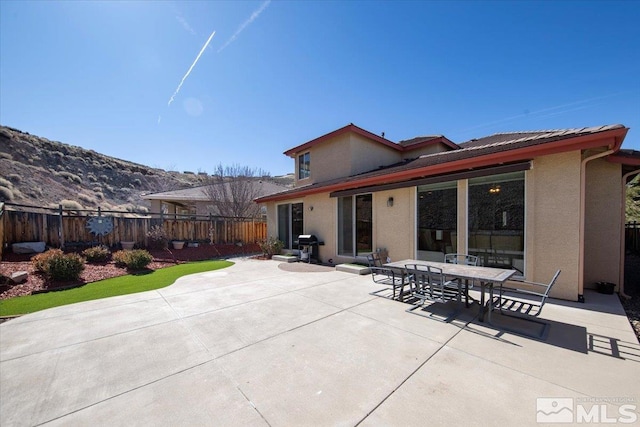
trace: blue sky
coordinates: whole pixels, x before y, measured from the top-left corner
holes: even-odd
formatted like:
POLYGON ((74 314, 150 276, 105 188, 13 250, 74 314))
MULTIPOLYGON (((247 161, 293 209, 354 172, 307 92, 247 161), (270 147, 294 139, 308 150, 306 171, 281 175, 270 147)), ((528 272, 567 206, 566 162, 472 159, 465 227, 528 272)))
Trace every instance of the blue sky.
POLYGON ((555 129, 621 123, 631 128, 623 147, 640 149, 640 1, 568 2, 420 2, 244 1, 230 2, 166 1, 156 2, 4 1, 0 1, 0 123, 40 136, 154 167, 180 171, 211 171, 218 163, 248 165, 278 175, 293 171, 293 161, 281 152, 350 123, 397 141, 421 135, 443 134, 456 143, 504 131, 555 129))

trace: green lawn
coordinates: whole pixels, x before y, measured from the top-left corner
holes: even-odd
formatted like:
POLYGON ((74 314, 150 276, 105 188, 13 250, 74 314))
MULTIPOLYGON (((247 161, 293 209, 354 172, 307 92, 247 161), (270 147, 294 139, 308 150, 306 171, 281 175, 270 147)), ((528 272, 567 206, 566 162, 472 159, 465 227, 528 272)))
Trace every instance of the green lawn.
POLYGON ((114 296, 140 292, 162 288, 172 284, 181 276, 224 268, 234 264, 228 261, 202 261, 182 264, 140 274, 134 274, 112 278, 88 284, 78 288, 13 298, 0 301, 0 316, 10 316, 30 313, 53 307, 114 296))

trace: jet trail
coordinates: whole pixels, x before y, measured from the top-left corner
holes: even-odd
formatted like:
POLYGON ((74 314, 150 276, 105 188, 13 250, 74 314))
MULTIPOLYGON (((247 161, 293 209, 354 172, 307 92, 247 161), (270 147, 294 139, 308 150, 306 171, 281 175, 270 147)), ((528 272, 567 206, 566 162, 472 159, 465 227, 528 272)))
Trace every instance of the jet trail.
POLYGON ((271 0, 267 0, 255 11, 251 15, 236 31, 226 43, 222 47, 218 49, 217 53, 219 53, 232 43, 243 30, 256 19, 257 19, 264 10, 270 4, 271 0))
POLYGON ((172 103, 175 97, 178 93, 180 91, 181 87, 195 66, 199 60, 205 50, 208 46, 215 34, 215 29, 211 34, 206 42, 191 65, 186 73, 183 77, 174 93, 171 97, 168 102, 168 107, 172 103))

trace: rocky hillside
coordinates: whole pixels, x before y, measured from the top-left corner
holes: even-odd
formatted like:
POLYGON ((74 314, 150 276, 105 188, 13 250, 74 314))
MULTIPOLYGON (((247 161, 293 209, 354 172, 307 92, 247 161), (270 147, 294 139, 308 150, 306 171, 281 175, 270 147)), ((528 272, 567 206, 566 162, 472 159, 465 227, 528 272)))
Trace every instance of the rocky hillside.
MULTIPOLYGON (((107 156, 94 151, 53 141, 5 126, 0 126, 0 201, 20 204, 50 207, 56 207, 60 204, 73 209, 100 207, 105 210, 115 210, 144 213, 148 211, 149 203, 140 197, 144 193, 174 190, 204 184, 208 178, 206 173, 184 173, 162 170, 107 156)), ((292 181, 290 176, 272 179, 286 185, 292 181)))

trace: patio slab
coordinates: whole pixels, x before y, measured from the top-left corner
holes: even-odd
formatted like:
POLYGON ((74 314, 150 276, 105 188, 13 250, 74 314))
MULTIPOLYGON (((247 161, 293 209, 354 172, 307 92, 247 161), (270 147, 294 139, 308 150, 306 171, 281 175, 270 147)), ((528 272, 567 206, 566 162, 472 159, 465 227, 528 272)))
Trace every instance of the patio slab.
POLYGON ((42 311, 0 324, 0 426, 39 425, 274 425, 537 425, 538 399, 560 398, 574 402, 569 414, 574 418, 578 402, 604 402, 607 414, 638 423, 640 346, 615 296, 586 292, 586 304, 550 300, 541 316, 552 324, 545 340, 532 339, 502 328, 506 326, 530 329, 538 326, 518 323, 494 313, 492 324, 477 321, 477 304, 467 309, 453 308, 457 316, 447 319, 450 305, 434 304, 408 312, 411 306, 390 299, 391 291, 373 283, 370 277, 334 271, 297 272, 280 269, 278 262, 237 259, 235 265, 224 270, 183 277, 172 286, 155 291, 76 304, 42 311), (634 412, 621 414, 622 401, 630 402, 634 412))

